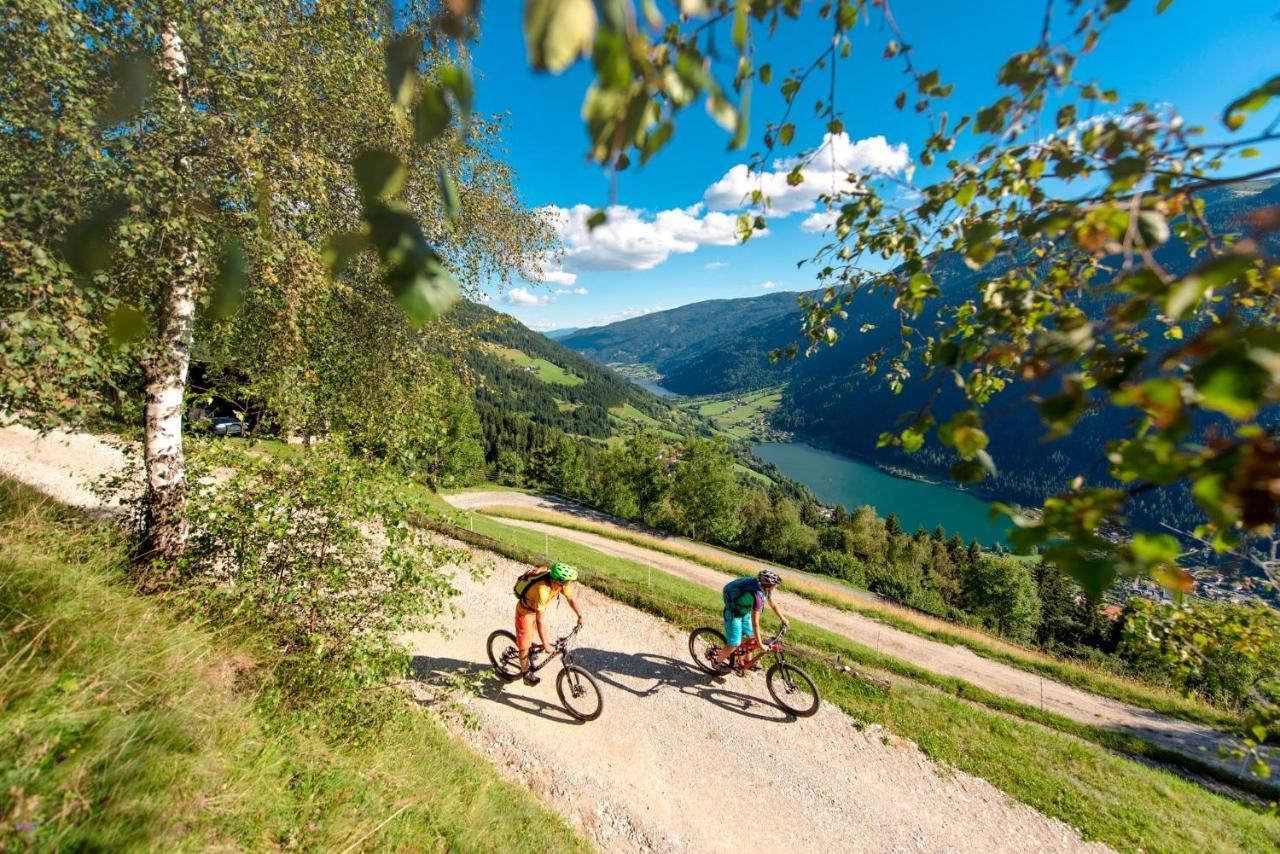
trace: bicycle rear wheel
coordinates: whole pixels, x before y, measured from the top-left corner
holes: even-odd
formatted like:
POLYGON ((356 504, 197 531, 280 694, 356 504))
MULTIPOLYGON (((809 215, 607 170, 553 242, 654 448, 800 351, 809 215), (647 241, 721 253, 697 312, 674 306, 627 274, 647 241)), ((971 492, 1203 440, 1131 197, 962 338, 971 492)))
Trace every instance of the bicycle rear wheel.
POLYGON ((562 703, 571 715, 581 721, 592 721, 599 717, 603 709, 603 697, 594 679, 588 671, 575 665, 567 665, 559 673, 556 680, 556 689, 562 703))
POLYGON ((727 668, 723 667, 717 667, 714 662, 716 656, 726 643, 724 635, 716 629, 708 627, 704 627, 693 630, 689 638, 689 651, 696 665, 707 674, 719 675, 725 672, 727 668))
POLYGON ((810 676, 798 667, 786 662, 779 662, 771 666, 766 673, 766 681, 769 692, 780 707, 798 717, 808 717, 817 712, 820 700, 818 688, 810 676))
POLYGON ((522 674, 519 653, 514 634, 505 630, 495 630, 489 637, 487 643, 487 653, 490 661, 496 673, 502 680, 510 682, 520 678, 522 674))

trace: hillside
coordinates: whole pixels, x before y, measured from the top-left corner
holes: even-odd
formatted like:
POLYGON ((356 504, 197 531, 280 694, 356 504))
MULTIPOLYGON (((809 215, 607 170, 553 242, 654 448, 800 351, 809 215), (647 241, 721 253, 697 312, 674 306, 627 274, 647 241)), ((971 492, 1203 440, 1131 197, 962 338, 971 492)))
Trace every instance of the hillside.
POLYGON ((556 431, 603 444, 635 427, 653 427, 673 438, 688 432, 705 432, 698 419, 666 403, 662 399, 557 342, 520 324, 513 318, 482 305, 467 302, 456 310, 456 321, 475 334, 481 345, 467 350, 462 358, 474 375, 476 405, 485 439, 487 457, 492 461, 503 447, 525 454, 548 444, 556 431))
MULTIPOLYGON (((934 393, 933 384, 909 383, 901 395, 893 395, 879 376, 867 376, 859 368, 866 355, 896 342, 896 323, 888 300, 878 296, 862 297, 852 304, 840 344, 809 357, 770 363, 769 352, 800 340, 800 317, 794 293, 698 303, 578 333, 563 340, 565 344, 597 360, 636 361, 659 372, 663 386, 678 393, 696 395, 747 391, 783 385, 783 397, 774 417, 775 426, 862 457, 930 473, 944 472, 951 461, 942 449, 928 446, 914 456, 876 447, 878 434, 894 427, 898 414, 920 408, 934 393)), ((1095 467, 1102 443, 1121 432, 1124 412, 1085 415, 1071 435, 1046 446, 1024 440, 1044 433, 1035 410, 1021 401, 1030 390, 1024 386, 1011 389, 992 404, 991 411, 1005 411, 989 428, 1000 474, 984 485, 990 493, 1022 502, 1038 502, 1047 490, 1095 467)), ((1207 194, 1206 217, 1219 230, 1237 230, 1240 215, 1280 202, 1280 182, 1260 182, 1207 194)), ((1131 509, 1138 517, 1191 522, 1186 495, 1157 490, 1142 497, 1131 509)), ((971 272, 955 259, 944 259, 935 277, 946 299, 971 295, 981 274, 971 272)), ((1170 260, 1187 253, 1173 243, 1156 255, 1168 268, 1177 269, 1170 260)), ((955 390, 945 386, 937 405, 942 409, 960 402, 955 390)))

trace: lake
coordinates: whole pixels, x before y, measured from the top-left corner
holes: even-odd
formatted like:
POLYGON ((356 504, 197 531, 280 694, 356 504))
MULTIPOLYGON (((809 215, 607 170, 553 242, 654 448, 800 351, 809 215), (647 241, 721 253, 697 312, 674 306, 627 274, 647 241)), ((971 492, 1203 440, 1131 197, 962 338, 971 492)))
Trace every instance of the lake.
POLYGON ((754 451, 761 460, 775 464, 785 475, 809 487, 817 498, 825 504, 842 504, 849 512, 862 505, 871 505, 882 517, 896 512, 904 530, 911 532, 922 526, 930 532, 940 523, 949 535, 957 532, 966 542, 974 538, 984 545, 1008 544, 1005 533, 1010 524, 1002 520, 993 522, 988 519, 989 504, 969 493, 945 486, 893 476, 856 459, 800 443, 770 443, 755 444, 754 451))
POLYGON ((643 388, 660 397, 677 397, 681 395, 671 391, 652 381, 627 377, 631 382, 643 388))

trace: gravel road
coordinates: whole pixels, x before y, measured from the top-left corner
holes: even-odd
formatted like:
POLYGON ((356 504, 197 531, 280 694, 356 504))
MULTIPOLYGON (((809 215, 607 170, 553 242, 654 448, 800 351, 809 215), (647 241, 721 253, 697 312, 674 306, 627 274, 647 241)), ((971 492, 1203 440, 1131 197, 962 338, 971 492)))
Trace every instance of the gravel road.
MULTIPOLYGON (((462 618, 447 634, 425 633, 408 637, 421 679, 414 688, 425 701, 450 705, 447 698, 463 696, 464 715, 452 717, 454 730, 510 777, 528 786, 605 851, 742 851, 746 846, 783 851, 1106 851, 1105 845, 1084 843, 1076 830, 1015 801, 983 780, 934 764, 914 745, 876 726, 863 727, 828 703, 809 719, 794 719, 771 703, 761 674, 715 680, 702 674, 688 661, 687 636, 660 620, 608 600, 588 589, 580 591, 587 618, 576 660, 596 673, 604 695, 604 714, 594 722, 579 724, 563 711, 555 694, 553 662, 539 686, 503 685, 489 678, 477 697, 446 690, 450 674, 485 674, 488 668, 483 642, 493 628, 510 626, 514 601, 509 587, 524 565, 498 558, 487 582, 460 576, 462 618)), ((549 610, 549 626, 556 637, 573 626, 573 611, 562 605, 549 610)))
MULTIPOLYGON (((795 596, 784 596, 788 572, 782 569, 784 598, 778 600, 788 615, 842 634, 848 638, 941 675, 960 678, 1008 698, 1088 724, 1127 733, 1206 762, 1214 762, 1232 773, 1241 774, 1239 763, 1218 758, 1217 745, 1230 740, 1228 735, 1212 728, 1168 716, 1144 708, 1096 695, 975 654, 966 647, 946 644, 906 632, 855 613, 820 604, 795 596)), ((504 523, 569 539, 607 554, 647 564, 704 586, 718 589, 726 582, 726 574, 687 559, 591 533, 542 523, 503 518, 504 523)), ((477 491, 443 496, 456 507, 475 510, 488 506, 513 506, 572 513, 577 504, 518 492, 477 491)), ((609 524, 609 517, 583 507, 581 516, 609 524)))

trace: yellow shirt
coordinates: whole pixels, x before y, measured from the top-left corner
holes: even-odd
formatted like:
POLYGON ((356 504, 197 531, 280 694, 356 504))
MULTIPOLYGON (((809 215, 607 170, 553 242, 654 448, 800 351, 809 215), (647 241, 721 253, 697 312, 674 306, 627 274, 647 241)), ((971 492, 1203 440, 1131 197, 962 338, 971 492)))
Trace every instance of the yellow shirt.
POLYGON ((520 603, 526 610, 541 611, 561 593, 567 593, 571 598, 573 582, 566 582, 558 589, 554 588, 550 580, 545 579, 530 586, 525 592, 520 603))

